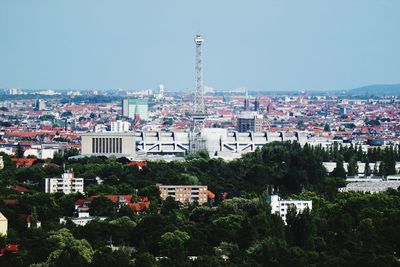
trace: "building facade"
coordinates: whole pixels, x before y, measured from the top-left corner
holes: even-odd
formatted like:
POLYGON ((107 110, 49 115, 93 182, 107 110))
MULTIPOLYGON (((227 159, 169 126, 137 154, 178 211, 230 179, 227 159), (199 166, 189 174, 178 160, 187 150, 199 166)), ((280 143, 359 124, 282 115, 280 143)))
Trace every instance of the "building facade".
POLYGON ((144 99, 123 99, 122 102, 122 115, 125 117, 131 118, 133 119, 148 120, 148 101, 144 99))
POLYGON ((116 121, 112 121, 111 124, 111 132, 128 132, 130 127, 130 123, 126 121, 118 120, 116 121))
POLYGON ((271 206, 271 214, 275 214, 279 215, 285 224, 287 224, 286 220, 287 218, 288 209, 291 207, 297 208, 296 209, 297 214, 301 213, 306 209, 312 210, 312 201, 296 200, 283 200, 277 195, 272 195, 270 196, 271 206))
POLYGON ((237 121, 237 128, 238 132, 261 132, 262 128, 263 116, 254 112, 243 112, 238 116, 237 121))
POLYGON ((54 193, 61 192, 65 194, 76 193, 84 193, 84 179, 82 178, 76 178, 73 172, 72 171, 68 171, 60 176, 62 177, 60 178, 44 178, 42 182, 42 188, 45 193, 54 193))
POLYGON ((166 185, 156 184, 161 192, 160 197, 165 200, 168 197, 172 197, 177 201, 183 203, 191 203, 197 201, 201 205, 208 202, 208 190, 207 186, 193 185, 166 185))
POLYGON ((0 211, 0 236, 5 236, 7 235, 8 227, 8 220, 0 211))
POLYGON ((135 133, 126 133, 104 132, 100 133, 89 133, 81 135, 81 154, 85 156, 98 155, 112 155, 130 157, 134 157, 136 153, 135 138, 135 133))

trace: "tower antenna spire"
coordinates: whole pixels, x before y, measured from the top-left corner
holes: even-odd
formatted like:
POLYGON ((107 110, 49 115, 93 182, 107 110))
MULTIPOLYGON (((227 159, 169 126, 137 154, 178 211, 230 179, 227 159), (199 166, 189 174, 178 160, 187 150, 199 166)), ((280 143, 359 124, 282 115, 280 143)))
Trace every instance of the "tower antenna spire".
POLYGON ((195 98, 194 113, 203 114, 205 113, 204 96, 203 76, 202 55, 202 45, 204 41, 204 39, 201 34, 197 34, 195 38, 196 51, 195 72, 195 98))

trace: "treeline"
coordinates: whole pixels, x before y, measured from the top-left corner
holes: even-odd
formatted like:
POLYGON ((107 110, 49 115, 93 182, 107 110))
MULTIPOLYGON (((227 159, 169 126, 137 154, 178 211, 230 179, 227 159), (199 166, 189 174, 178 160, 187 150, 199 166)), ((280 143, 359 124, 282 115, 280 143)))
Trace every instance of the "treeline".
MULTIPOLYGON (((394 189, 387 192, 375 194, 341 193, 332 201, 312 192, 304 192, 296 197, 313 200, 313 210, 298 215, 291 209, 287 216, 287 225, 276 215, 271 214, 267 193, 256 196, 239 197, 225 200, 215 207, 191 205, 181 208, 171 198, 164 201, 157 207, 152 207, 140 215, 120 211, 105 221, 93 221, 81 228, 69 223, 64 226, 44 221, 41 228, 16 227, 12 221, 10 225, 14 230, 10 231, 7 242, 11 240, 21 245, 20 254, 8 254, 0 258, 0 266, 87 266, 124 266, 128 267, 165 266, 304 266, 399 266, 400 226, 400 193, 394 189), (114 251, 110 246, 112 241, 114 251)), ((61 199, 52 195, 40 204, 47 207, 55 199, 58 206, 61 199)), ((2 207, 2 212, 9 215, 2 207)))
POLYGON ((314 146, 310 146, 307 144, 305 144, 304 149, 310 149, 322 162, 334 162, 342 160, 342 161, 349 162, 352 160, 363 162, 391 161, 400 161, 400 146, 397 145, 387 146, 385 148, 377 147, 370 147, 367 151, 363 151, 361 146, 354 145, 346 146, 336 142, 334 142, 333 145, 328 148, 322 147, 322 145, 314 146))
MULTIPOLYGON (((129 166, 126 159, 95 157, 70 160, 60 154, 51 162, 37 164, 26 168, 17 168, 8 156, 4 155, 5 167, 0 173, 0 210, 9 220, 9 232, 6 240, 0 238, 1 243, 20 243, 21 251, 17 254, 7 254, 0 258, 0 266, 123 266, 301 266, 399 266, 400 228, 400 191, 394 190, 377 194, 337 193, 337 188, 345 185, 345 179, 327 173, 322 164, 322 149, 287 142, 283 143, 271 143, 237 160, 226 162, 220 159, 211 159, 202 150, 183 161, 163 162, 150 162, 141 170, 136 166, 129 166), (93 221, 80 228, 69 221, 64 225, 59 225, 59 217, 73 215, 75 201, 80 198, 104 194, 136 194, 150 197, 151 206, 139 215, 126 208, 120 208, 104 197, 92 202, 91 215, 108 216, 107 221, 93 221), (183 206, 177 204, 172 198, 162 201, 155 183, 170 184, 203 184, 216 194, 215 202, 200 206, 195 204, 183 206), (86 196, 80 195, 46 194, 39 191, 39 180, 44 177, 59 177, 63 171, 63 165, 74 170, 77 176, 85 179, 86 196), (287 225, 276 215, 271 214, 268 195, 273 192, 278 193, 282 196, 313 200, 313 209, 298 216, 292 209, 287 216, 287 225), (7 186, 20 183, 31 191, 22 195, 7 186), (27 228, 26 215, 31 215, 32 228, 27 228), (96 177, 100 177, 104 182, 98 185, 94 182, 96 177), (40 228, 34 227, 37 220, 42 223, 40 228)), ((339 159, 345 152, 338 147, 339 159)))
POLYGON ((5 183, 23 183, 28 181, 32 184, 31 188, 35 189, 42 177, 59 177, 63 171, 63 167, 74 170, 76 177, 83 177, 86 182, 86 189, 89 195, 100 194, 129 194, 153 185, 157 183, 166 184, 201 184, 206 185, 218 196, 222 193, 226 192, 233 196, 255 193, 259 194, 266 190, 273 191, 278 191, 283 195, 302 192, 308 188, 320 193, 327 194, 333 194, 337 187, 343 183, 342 179, 328 176, 317 153, 308 146, 302 147, 296 143, 284 142, 286 143, 277 142, 269 144, 253 153, 248 153, 239 159, 227 162, 221 159, 210 159, 207 154, 202 151, 189 157, 184 161, 178 161, 166 162, 162 161, 150 162, 141 170, 136 166, 128 166, 128 160, 102 157, 95 157, 69 160, 58 154, 48 165, 39 164, 29 167, 16 169, 14 164, 4 155, 6 167, 0 174, 0 179, 5 183), (93 183, 96 177, 103 179, 103 184, 99 185, 93 183))

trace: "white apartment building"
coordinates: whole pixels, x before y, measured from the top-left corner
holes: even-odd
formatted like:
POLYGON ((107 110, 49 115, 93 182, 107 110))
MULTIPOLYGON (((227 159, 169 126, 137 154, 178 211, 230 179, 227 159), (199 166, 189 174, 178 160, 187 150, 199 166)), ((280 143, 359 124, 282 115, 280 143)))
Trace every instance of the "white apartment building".
POLYGON ((126 121, 118 120, 116 121, 112 121, 111 124, 111 132, 125 132, 129 131, 130 125, 130 123, 126 121))
POLYGON ((61 178, 44 178, 42 187, 43 187, 45 193, 54 193, 61 192, 65 194, 75 193, 80 192, 80 193, 84 193, 84 179, 82 178, 78 178, 74 177, 74 172, 73 174, 72 170, 61 175, 61 178))
POLYGON ((286 219, 287 214, 289 207, 295 207, 297 212, 297 214, 301 213, 306 209, 312 210, 312 201, 298 200, 285 200, 281 199, 278 195, 272 195, 270 196, 271 206, 271 214, 275 214, 279 215, 285 224, 287 224, 286 219))
POLYGON ((191 203, 197 201, 200 205, 208 202, 208 186, 192 185, 165 185, 157 184, 158 187, 161 193, 161 198, 165 200, 169 196, 173 198, 177 201, 183 203, 191 203))

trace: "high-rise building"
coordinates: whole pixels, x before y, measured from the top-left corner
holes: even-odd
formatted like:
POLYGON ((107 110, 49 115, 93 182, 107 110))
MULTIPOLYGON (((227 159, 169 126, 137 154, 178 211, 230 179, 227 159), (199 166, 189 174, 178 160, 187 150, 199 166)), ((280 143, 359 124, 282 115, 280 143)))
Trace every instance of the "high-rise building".
POLYGON ((349 112, 348 111, 346 107, 340 107, 340 115, 345 115, 349 112))
POLYGON ((260 102, 258 98, 259 97, 256 97, 254 103, 254 111, 259 111, 260 107, 260 102))
POLYGON ((41 99, 37 99, 35 102, 35 109, 40 110, 44 110, 46 107, 46 103, 45 101, 41 99))
POLYGON ((262 128, 263 116, 255 112, 246 111, 241 113, 237 119, 237 130, 240 132, 261 132, 262 128))
POLYGON ((246 90, 246 94, 244 102, 244 109, 245 111, 249 111, 250 109, 250 103, 247 88, 246 90))
POLYGON ((128 132, 130 127, 130 123, 126 121, 118 120, 116 121, 112 121, 111 124, 111 132, 128 132))
POLYGON ((145 99, 124 99, 122 102, 122 115, 125 117, 131 118, 133 119, 148 120, 148 101, 145 99))
POLYGON ((61 192, 65 194, 76 193, 81 192, 79 193, 84 193, 84 179, 82 178, 76 178, 73 171, 71 170, 68 171, 61 175, 61 178, 44 178, 42 181, 42 188, 45 193, 54 193, 61 192))

